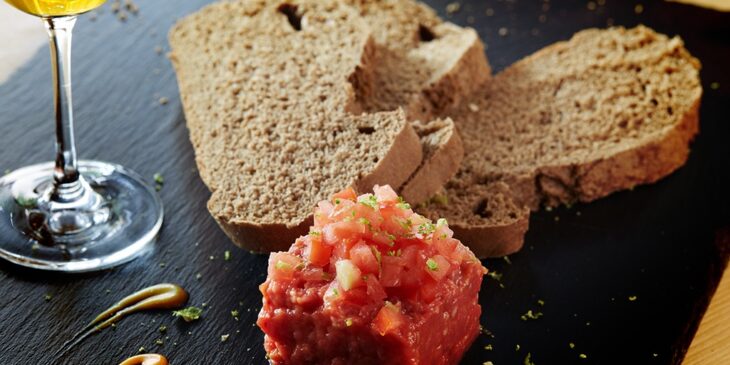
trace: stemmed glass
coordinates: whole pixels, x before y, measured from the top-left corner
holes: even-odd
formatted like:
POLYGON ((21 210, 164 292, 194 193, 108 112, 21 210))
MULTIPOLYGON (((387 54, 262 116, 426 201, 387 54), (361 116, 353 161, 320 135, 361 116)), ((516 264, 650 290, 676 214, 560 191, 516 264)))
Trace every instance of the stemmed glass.
POLYGON ((71 84, 71 47, 72 31, 77 16, 103 4, 106 0, 5 0, 20 10, 41 18, 49 36, 53 78, 56 133, 56 161, 23 167, 0 178, 0 256, 19 265, 48 270, 71 272, 88 271, 106 268, 128 261, 140 254, 154 239, 162 224, 163 214, 162 204, 156 192, 135 173, 118 165, 104 162, 77 160, 73 132, 73 114, 71 84))

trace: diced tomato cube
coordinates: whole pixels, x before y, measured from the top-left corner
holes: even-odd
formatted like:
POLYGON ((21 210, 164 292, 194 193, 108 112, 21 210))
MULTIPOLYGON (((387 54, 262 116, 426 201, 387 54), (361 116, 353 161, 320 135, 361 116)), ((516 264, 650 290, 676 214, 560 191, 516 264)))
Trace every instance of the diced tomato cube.
POLYGON ((343 190, 332 195, 332 201, 336 201, 337 199, 355 201, 357 197, 356 193, 352 187, 347 187, 347 188, 343 190))
POLYGON ((386 302, 384 306, 379 310, 373 321, 373 327, 379 334, 383 336, 396 330, 404 323, 404 319, 399 307, 388 302, 386 302))
POLYGON ((374 194, 379 202, 395 202, 398 200, 398 196, 396 192, 388 185, 381 186, 376 184, 373 189, 374 194))
POLYGON ((324 242, 331 245, 334 245, 346 240, 358 240, 365 232, 365 227, 361 224, 351 221, 340 221, 326 225, 323 230, 323 234, 324 242))
POLYGON ((355 265, 364 273, 373 273, 377 274, 380 270, 380 263, 377 257, 378 253, 376 254, 373 248, 361 241, 352 247, 350 251, 350 258, 355 265))
POLYGON ((451 265, 448 260, 444 257, 440 255, 435 255, 427 260, 424 268, 425 272, 432 277, 435 281, 439 281, 448 274, 451 265))
POLYGON ((269 277, 275 278, 278 280, 292 279, 296 270, 300 269, 302 264, 301 259, 287 252, 275 252, 277 253, 272 253, 269 259, 268 272, 269 277))
POLYGON ((330 261, 331 253, 332 255, 333 246, 324 243, 321 234, 314 236, 310 235, 307 240, 308 241, 308 245, 305 251, 308 261, 313 265, 320 267, 326 266, 330 261))

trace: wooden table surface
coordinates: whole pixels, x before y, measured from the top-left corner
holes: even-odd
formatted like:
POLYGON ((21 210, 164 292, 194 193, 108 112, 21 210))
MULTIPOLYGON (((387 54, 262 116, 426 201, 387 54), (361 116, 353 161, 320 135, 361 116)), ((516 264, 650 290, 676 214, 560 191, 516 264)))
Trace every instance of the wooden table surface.
MULTIPOLYGON (((726 270, 722 280, 703 319, 684 361, 686 365, 720 364, 730 362, 730 270, 726 270)), ((23 14, 9 6, 0 5, 0 34, 6 35, 0 49, 0 84, 20 66, 38 51, 38 47, 45 47, 46 35, 38 19, 23 14)), ((727 9, 729 0, 719 0, 716 4, 724 5, 727 9)), ((730 87, 730 85, 722 85, 722 87, 730 87)))

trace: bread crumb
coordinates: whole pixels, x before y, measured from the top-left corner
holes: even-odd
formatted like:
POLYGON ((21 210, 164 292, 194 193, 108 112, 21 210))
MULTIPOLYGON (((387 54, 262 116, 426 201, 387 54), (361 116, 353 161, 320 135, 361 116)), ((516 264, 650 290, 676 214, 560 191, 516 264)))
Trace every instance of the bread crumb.
POLYGON ((508 34, 508 29, 505 27, 501 27, 500 29, 499 27, 498 34, 501 36, 507 36, 508 34))
POLYGON ((461 7, 461 4, 458 2, 453 2, 446 5, 446 12, 449 14, 453 14, 459 11, 461 7))
POLYGON ((225 335, 221 335, 221 342, 226 342, 229 338, 230 335, 228 334, 223 334, 225 335))
POLYGON ((479 111, 479 106, 477 104, 473 103, 470 103, 469 102, 468 107, 471 110, 469 111, 475 112, 479 111))
POLYGON ((166 105, 169 101, 170 100, 166 97, 161 97, 158 99, 158 103, 161 105, 166 105))
POLYGON ((639 14, 643 13, 644 8, 642 4, 636 4, 634 8, 634 12, 637 14, 639 14))

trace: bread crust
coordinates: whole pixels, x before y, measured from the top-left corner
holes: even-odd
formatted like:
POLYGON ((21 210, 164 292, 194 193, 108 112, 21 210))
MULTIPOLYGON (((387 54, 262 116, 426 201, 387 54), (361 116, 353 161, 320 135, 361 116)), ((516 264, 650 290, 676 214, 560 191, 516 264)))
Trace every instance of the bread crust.
POLYGON ((414 204, 418 204, 427 200, 443 187, 445 183, 455 175, 459 168, 464 156, 464 150, 461 137, 454 127, 449 133, 446 141, 442 144, 429 156, 425 156, 420 166, 405 184, 400 189, 400 193, 405 200, 414 204))
MULTIPOLYGON (((297 238, 307 233, 309 228, 313 223, 313 218, 311 214, 296 224, 290 225, 279 223, 265 223, 251 222, 230 217, 212 205, 216 198, 212 196, 208 203, 208 208, 213 214, 216 221, 229 238, 238 246, 253 252, 261 253, 286 250, 297 238)), ((370 191, 375 184, 397 186, 407 179, 411 172, 415 170, 422 160, 422 154, 421 145, 417 135, 409 123, 404 123, 401 130, 394 139, 393 146, 373 170, 353 183, 352 187, 358 192, 370 191)))

